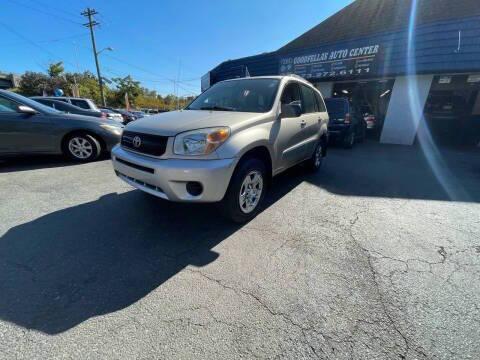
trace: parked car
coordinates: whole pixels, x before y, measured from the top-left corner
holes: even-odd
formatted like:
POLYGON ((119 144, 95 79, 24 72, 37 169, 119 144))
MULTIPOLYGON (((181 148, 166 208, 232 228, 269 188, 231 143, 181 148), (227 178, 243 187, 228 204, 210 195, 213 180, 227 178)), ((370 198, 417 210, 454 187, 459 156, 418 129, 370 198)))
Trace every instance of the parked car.
POLYGON ((141 111, 137 111, 133 110, 134 111, 129 111, 135 116, 136 116, 137 119, 142 118, 148 115, 146 114, 145 113, 141 111))
POLYGON ((369 130, 373 130, 377 129, 378 125, 377 118, 373 113, 369 106, 365 105, 361 105, 363 106, 360 106, 360 112, 362 115, 366 125, 368 131, 369 130))
POLYGON ((30 98, 42 104, 65 113, 81 115, 97 117, 102 118, 107 118, 106 113, 99 111, 87 110, 70 104, 62 101, 53 100, 49 98, 40 97, 36 96, 30 98))
POLYGON ((113 121, 89 116, 69 114, 64 113, 25 97, 5 90, 0 90, 0 156, 8 156, 26 154, 63 154, 74 160, 84 162, 95 160, 104 151, 108 151, 120 141, 123 125, 113 121))
POLYGON ((154 115, 159 113, 159 111, 154 109, 142 109, 143 112, 148 115, 154 115))
POLYGON ((130 112, 123 109, 109 108, 108 109, 121 115, 124 121, 124 124, 126 124, 132 121, 134 121, 138 118, 135 115, 130 112))
POLYGON ((99 111, 98 107, 95 104, 93 100, 85 98, 67 97, 64 96, 60 97, 50 96, 46 96, 48 97, 42 97, 45 99, 49 99, 58 101, 62 101, 73 105, 87 110, 99 111))
POLYGON ((122 116, 122 115, 117 112, 114 111, 107 108, 100 108, 100 111, 104 112, 106 115, 108 119, 115 121, 120 122, 123 124, 124 124, 124 120, 122 116))
POLYGON ((112 150, 112 163, 117 176, 129 184, 143 191, 163 199, 180 202, 220 202, 224 214, 237 222, 244 222, 254 218, 265 196, 266 189, 272 177, 297 164, 303 163, 312 170, 318 170, 326 153, 328 115, 320 92, 304 79, 294 76, 273 76, 269 77, 255 77, 229 80, 217 83, 203 93, 184 109, 137 120, 126 126, 121 143, 112 150))
POLYGON ((156 109, 142 109, 143 112, 147 115, 153 115, 161 113, 167 112, 170 110, 156 109))
POLYGON ((346 148, 352 148, 355 142, 360 142, 364 140, 366 131, 366 123, 362 114, 354 109, 347 98, 326 98, 325 102, 330 119, 328 127, 329 138, 333 141, 341 143, 346 148))

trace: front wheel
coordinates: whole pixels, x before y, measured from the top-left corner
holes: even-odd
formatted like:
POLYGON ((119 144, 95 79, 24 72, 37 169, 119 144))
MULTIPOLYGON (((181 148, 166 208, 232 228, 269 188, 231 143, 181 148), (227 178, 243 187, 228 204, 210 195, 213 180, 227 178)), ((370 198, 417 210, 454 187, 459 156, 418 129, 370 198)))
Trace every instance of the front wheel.
POLYGON ((98 140, 92 136, 88 134, 75 134, 70 136, 66 139, 64 143, 63 150, 64 154, 76 161, 83 162, 87 162, 92 161, 96 159, 100 156, 101 152, 101 146, 98 140))
POLYGON ((257 215, 265 196, 267 181, 265 164, 257 158, 248 159, 241 163, 234 173, 231 180, 225 196, 221 203, 222 211, 226 216, 235 222, 239 223, 243 223, 252 219, 257 215))

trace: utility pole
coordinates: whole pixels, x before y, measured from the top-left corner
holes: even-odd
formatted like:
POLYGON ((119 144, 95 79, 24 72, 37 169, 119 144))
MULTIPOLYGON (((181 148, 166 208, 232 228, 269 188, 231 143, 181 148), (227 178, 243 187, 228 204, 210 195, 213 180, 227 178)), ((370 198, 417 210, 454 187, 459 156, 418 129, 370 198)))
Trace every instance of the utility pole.
POLYGON ((178 95, 179 89, 178 90, 180 80, 181 66, 181 61, 179 60, 178 70, 177 74, 177 78, 175 83, 176 85, 176 94, 175 92, 176 100, 176 110, 179 110, 180 106, 179 105, 179 99, 178 95))
POLYGON ((94 27, 100 24, 91 17, 97 14, 96 10, 88 8, 80 14, 88 18, 88 23, 84 24, 84 26, 88 27, 90 30, 92 44, 95 61, 101 97, 102 102, 103 106, 106 106, 106 102, 104 92, 103 85, 103 81, 101 75, 99 62, 98 57, 98 53, 96 49, 96 45, 94 33, 94 27))

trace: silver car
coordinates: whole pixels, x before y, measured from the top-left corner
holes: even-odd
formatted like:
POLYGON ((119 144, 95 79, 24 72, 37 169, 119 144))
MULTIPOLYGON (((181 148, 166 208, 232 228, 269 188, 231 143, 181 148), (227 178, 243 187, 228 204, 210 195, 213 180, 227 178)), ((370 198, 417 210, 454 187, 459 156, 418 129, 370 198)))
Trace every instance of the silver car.
POLYGON ((314 171, 319 169, 326 154, 328 116, 321 93, 304 79, 294 76, 273 76, 269 77, 255 77, 229 80, 217 83, 199 96, 183 110, 165 113, 141 119, 127 125, 120 144, 112 149, 112 162, 117 176, 129 184, 143 191, 163 199, 179 202, 219 202, 225 214, 236 222, 245 222, 254 217, 258 212, 268 186, 272 177, 301 162, 314 171))

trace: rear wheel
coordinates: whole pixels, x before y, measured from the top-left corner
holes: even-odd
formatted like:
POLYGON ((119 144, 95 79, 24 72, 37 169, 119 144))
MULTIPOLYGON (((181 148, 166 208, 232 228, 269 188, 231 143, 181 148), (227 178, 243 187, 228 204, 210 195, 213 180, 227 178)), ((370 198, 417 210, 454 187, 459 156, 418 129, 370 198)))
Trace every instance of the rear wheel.
POLYGON ((323 162, 324 148, 324 141, 321 140, 317 145, 313 154, 311 158, 306 161, 305 164, 308 170, 315 172, 319 170, 320 169, 323 162))
POLYGON ((354 146, 355 140, 355 132, 352 130, 347 134, 343 140, 343 147, 345 148, 350 149, 354 146))
POLYGON ((244 223, 254 218, 258 213, 265 196, 267 181, 265 164, 261 161, 255 158, 251 158, 241 162, 235 171, 231 180, 225 196, 221 203, 221 206, 224 214, 233 221, 239 223, 244 223))
POLYGON ((100 156, 101 150, 101 146, 98 140, 92 136, 88 134, 80 134, 82 133, 69 136, 64 142, 63 149, 64 154, 70 158, 76 161, 83 162, 88 162, 92 161, 96 159, 100 156))

